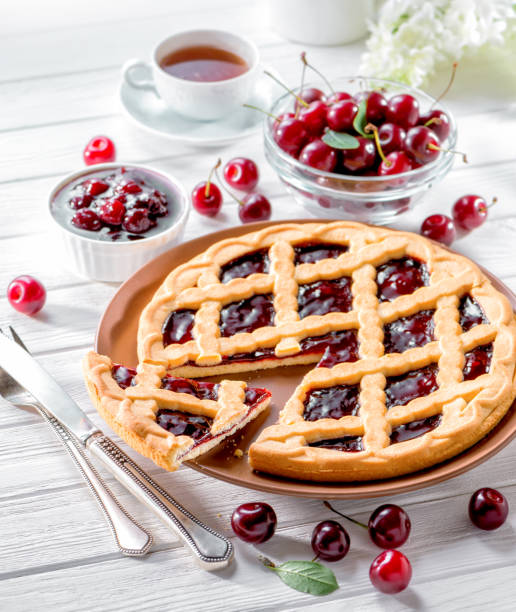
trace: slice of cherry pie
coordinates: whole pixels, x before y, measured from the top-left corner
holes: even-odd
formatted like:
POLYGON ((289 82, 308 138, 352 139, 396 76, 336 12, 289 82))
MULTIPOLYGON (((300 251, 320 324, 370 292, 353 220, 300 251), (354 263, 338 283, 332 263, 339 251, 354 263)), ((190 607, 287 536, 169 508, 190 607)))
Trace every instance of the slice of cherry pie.
POLYGON ((224 380, 219 383, 205 382, 176 377, 166 373, 162 367, 145 364, 139 366, 138 371, 111 362, 109 358, 90 351, 84 359, 83 367, 89 393, 99 412, 106 422, 133 448, 167 470, 175 470, 183 460, 192 459, 209 450, 244 426, 264 410, 269 404, 270 394, 267 390, 249 387, 244 382, 224 380))
MULTIPOLYGON (((422 469, 454 456, 481 439, 497 424, 515 399, 516 326, 509 302, 471 261, 414 234, 346 222, 278 225, 212 245, 208 250, 171 272, 141 315, 138 336, 138 354, 142 370, 155 368, 181 376, 197 377, 304 363, 317 364, 303 379, 280 414, 278 424, 265 429, 250 448, 249 459, 254 469, 289 477, 325 481, 343 481, 385 478, 422 469)), ((141 425, 135 408, 127 409, 126 426, 132 431, 141 425)))

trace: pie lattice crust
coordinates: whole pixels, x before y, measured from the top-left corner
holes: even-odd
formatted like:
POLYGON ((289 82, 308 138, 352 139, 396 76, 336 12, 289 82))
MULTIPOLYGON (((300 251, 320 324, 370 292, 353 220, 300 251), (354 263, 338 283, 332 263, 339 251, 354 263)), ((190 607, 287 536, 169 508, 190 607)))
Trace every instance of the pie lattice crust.
POLYGON ((419 470, 458 454, 485 436, 505 414, 515 398, 516 325, 510 303, 471 261, 414 234, 348 222, 275 225, 250 234, 218 242, 203 253, 171 272, 141 315, 138 336, 138 354, 141 368, 160 367, 177 375, 194 377, 319 361, 321 354, 301 352, 300 343, 305 339, 343 330, 356 330, 359 343, 359 360, 326 367, 316 367, 305 376, 280 414, 279 422, 263 431, 248 453, 253 469, 294 478, 324 481, 348 481, 386 478, 419 470), (299 318, 297 297, 299 284, 351 277, 352 309, 348 312, 333 312, 299 318), (274 324, 228 337, 220 336, 219 315, 225 305, 259 294, 273 294, 274 324), (428 284, 390 301, 378 300, 377 266, 408 256, 425 264, 429 274, 428 284), (304 400, 310 391, 339 385, 360 385, 358 415, 308 421, 303 418, 304 400), (427 309, 434 309, 435 340, 400 353, 384 353, 384 325, 427 309), (436 365, 438 390, 387 410, 385 388, 387 379, 432 365, 436 365), (221 268, 234 259, 266 248, 270 262, 270 272, 253 274, 224 283, 219 280, 221 268), (192 341, 163 345, 162 327, 170 313, 184 308, 195 311, 192 341), (294 265, 294 246, 311 242, 345 245, 348 250, 336 258, 294 265), (463 380, 465 352, 492 343, 492 355, 489 371, 472 380, 463 380), (424 435, 398 443, 391 443, 390 435, 394 428, 440 414, 439 425, 424 435), (488 321, 464 332, 459 323, 459 302, 467 294, 480 305, 488 321), (361 438, 362 449, 351 453, 308 445, 343 437, 361 438), (273 348, 276 357, 249 361, 229 361, 227 357, 273 348))

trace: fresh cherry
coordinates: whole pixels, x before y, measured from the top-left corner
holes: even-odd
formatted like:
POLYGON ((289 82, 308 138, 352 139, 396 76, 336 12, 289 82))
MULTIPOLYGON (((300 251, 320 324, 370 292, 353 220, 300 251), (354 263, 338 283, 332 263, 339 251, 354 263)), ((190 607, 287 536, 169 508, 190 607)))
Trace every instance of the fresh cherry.
POLYGON ((259 178, 259 172, 256 163, 250 159, 242 157, 236 157, 227 162, 224 168, 224 177, 227 183, 236 189, 248 192, 253 190, 257 185, 259 178))
POLYGON ((452 208, 452 213, 453 219, 457 227, 464 232, 468 232, 478 227, 483 224, 487 217, 488 211, 488 207, 485 199, 477 195, 465 195, 458 199, 454 204, 452 208))
POLYGON ((274 139, 280 148, 292 156, 297 158, 301 148, 309 141, 309 133, 303 122, 295 118, 287 118, 278 123, 274 132, 274 139))
POLYGON ((239 217, 243 223, 248 223, 252 222, 265 221, 269 219, 271 215, 271 205, 268 199, 261 194, 255 193, 257 194, 249 194, 243 198, 241 202, 239 202, 239 217))
POLYGON ((94 136, 87 144, 83 152, 83 158, 86 165, 90 165, 115 161, 116 155, 116 151, 115 146, 112 140, 105 136, 94 136))
POLYGON ((349 93, 340 91, 341 92, 335 92, 330 95, 326 100, 326 104, 328 105, 332 105, 338 102, 340 102, 346 100, 351 100, 353 99, 351 95, 349 93))
POLYGON ((368 169, 374 165, 376 158, 376 148, 373 141, 369 139, 361 137, 358 137, 359 146, 354 149, 345 149, 342 153, 342 164, 345 169, 352 172, 356 172, 368 169))
POLYGON ((303 123, 311 136, 317 137, 321 135, 327 124, 327 105, 319 99, 309 104, 308 107, 303 107, 300 109, 298 117, 303 123))
POLYGON ((378 507, 371 515, 369 519, 368 526, 369 534, 372 541, 378 546, 382 548, 389 549, 397 548, 405 543, 410 533, 411 525, 409 517, 401 507, 393 504, 385 504, 378 507))
POLYGON ((483 530, 493 530, 499 528, 505 521, 508 515, 509 508, 507 500, 503 494, 496 490, 491 488, 481 488, 474 493, 471 498, 469 504, 469 516, 474 525, 483 530))
POLYGON ((126 209, 123 203, 118 199, 113 199, 111 200, 107 200, 99 207, 99 217, 104 223, 115 226, 120 225, 125 215, 126 209))
POLYGON ((411 565, 407 557, 400 552, 395 550, 386 550, 378 555, 371 564, 369 572, 370 579, 373 586, 383 593, 390 594, 395 594, 404 590, 408 585, 412 576, 412 570, 411 565))
POLYGON ((140 208, 137 208, 127 213, 124 217, 122 223, 122 227, 128 232, 134 234, 140 234, 145 232, 151 228, 155 223, 150 219, 148 210, 140 208))
POLYGON ((316 139, 306 145, 301 151, 299 158, 300 162, 314 168, 328 172, 332 172, 337 164, 337 151, 319 139, 316 139))
POLYGON ((405 150, 418 162, 424 164, 428 163, 436 159, 440 152, 440 144, 435 133, 427 127, 421 126, 417 126, 409 129, 405 139, 405 150))
POLYGON ((386 176, 398 174, 410 171, 412 168, 412 164, 410 158, 402 151, 393 151, 386 156, 385 161, 383 159, 378 168, 378 175, 382 176, 386 176))
POLYGON ((387 101, 383 95, 377 91, 373 91, 367 96, 366 109, 366 117, 367 121, 374 124, 378 124, 384 121, 387 110, 387 101))
POLYGON ((333 130, 339 132, 350 131, 353 127, 353 121, 358 111, 358 107, 352 99, 345 99, 334 104, 328 107, 326 117, 328 126, 333 130))
POLYGON ((311 544, 313 550, 317 557, 323 560, 331 562, 340 560, 348 553, 350 545, 350 539, 348 534, 341 524, 336 521, 330 520, 325 520, 316 525, 312 533, 311 544))
POLYGON ((195 187, 192 193, 192 204, 196 211, 206 216, 213 217, 219 212, 222 202, 222 194, 219 188, 211 180, 213 174, 220 165, 221 161, 219 159, 216 164, 210 171, 208 180, 200 183, 195 187))
POLYGON ((441 143, 446 140, 449 134, 451 125, 449 117, 444 111, 438 109, 434 109, 420 116, 419 120, 419 124, 426 126, 436 134, 441 143))
POLYGON ((262 543, 270 539, 274 534, 277 522, 276 514, 271 506, 262 502, 255 502, 253 503, 245 503, 236 508, 231 517, 231 525, 235 535, 246 542, 257 544, 262 543))
POLYGON ((102 223, 100 219, 96 213, 92 210, 88 209, 82 209, 77 211, 71 220, 72 224, 81 229, 92 231, 98 231, 101 229, 102 223))
POLYGON ((423 222, 420 231, 421 235, 449 246, 452 244, 456 237, 456 230, 452 219, 446 215, 442 214, 429 215, 423 222))
POLYGON ((27 275, 21 275, 12 280, 8 286, 7 291, 7 298, 12 307, 23 314, 34 315, 42 309, 46 299, 46 291, 44 287, 38 280, 31 276, 27 275))
POLYGON ((400 94, 393 97, 388 101, 385 115, 388 122, 397 124, 406 130, 416 125, 419 119, 419 103, 414 97, 408 94, 400 94))
POLYGON ((387 122, 378 127, 378 136, 382 150, 386 155, 396 150, 404 150, 404 142, 406 134, 405 130, 397 124, 387 122))
MULTIPOLYGON (((310 104, 315 101, 324 101, 325 97, 324 92, 319 89, 315 88, 304 88, 297 96, 307 104, 310 104)), ((301 106, 297 99, 295 106, 297 111, 298 106, 301 106)))

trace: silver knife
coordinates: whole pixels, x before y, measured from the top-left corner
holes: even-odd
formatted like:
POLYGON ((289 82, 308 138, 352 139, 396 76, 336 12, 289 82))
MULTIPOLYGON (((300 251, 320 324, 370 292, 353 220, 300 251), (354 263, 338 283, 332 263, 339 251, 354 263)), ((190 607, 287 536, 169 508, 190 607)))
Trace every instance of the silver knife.
POLYGON ((100 460, 123 485, 150 509, 170 528, 175 532, 190 550, 201 567, 207 570, 219 569, 228 565, 233 557, 233 547, 230 540, 204 524, 196 517, 183 507, 155 482, 113 442, 101 432, 74 401, 31 355, 4 334, 0 332, 0 366, 37 399, 40 404, 65 427, 96 457, 100 460))

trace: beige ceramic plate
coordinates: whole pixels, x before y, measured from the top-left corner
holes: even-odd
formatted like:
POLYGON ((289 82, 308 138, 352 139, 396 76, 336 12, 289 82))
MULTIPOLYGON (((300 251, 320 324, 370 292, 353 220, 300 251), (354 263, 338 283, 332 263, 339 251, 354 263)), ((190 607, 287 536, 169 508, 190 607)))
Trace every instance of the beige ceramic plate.
MULTIPOLYGON (((246 380, 250 384, 268 388, 272 393, 273 402, 268 413, 262 415, 241 432, 201 459, 186 464, 200 472, 234 484, 258 490, 289 495, 323 499, 340 499, 361 498, 388 495, 409 491, 432 485, 463 473, 489 458, 509 443, 516 434, 516 401, 498 426, 485 438, 469 450, 446 462, 427 470, 388 480, 353 483, 316 483, 291 480, 253 472, 250 468, 246 458, 238 458, 234 456, 235 447, 245 451, 263 427, 275 422, 279 411, 301 379, 302 375, 314 366, 306 366, 284 367, 258 372, 234 375, 233 378, 246 380)), ((130 366, 137 364, 136 339, 139 315, 141 311, 165 277, 171 270, 203 251, 217 241, 261 229, 272 223, 262 223, 236 227, 211 234, 179 245, 146 264, 121 286, 107 307, 97 330, 96 349, 99 353, 107 355, 115 362, 130 366)), ((484 270, 496 288, 506 295, 516 310, 516 296, 501 282, 484 270)), ((210 380, 221 380, 221 376, 210 380)))

